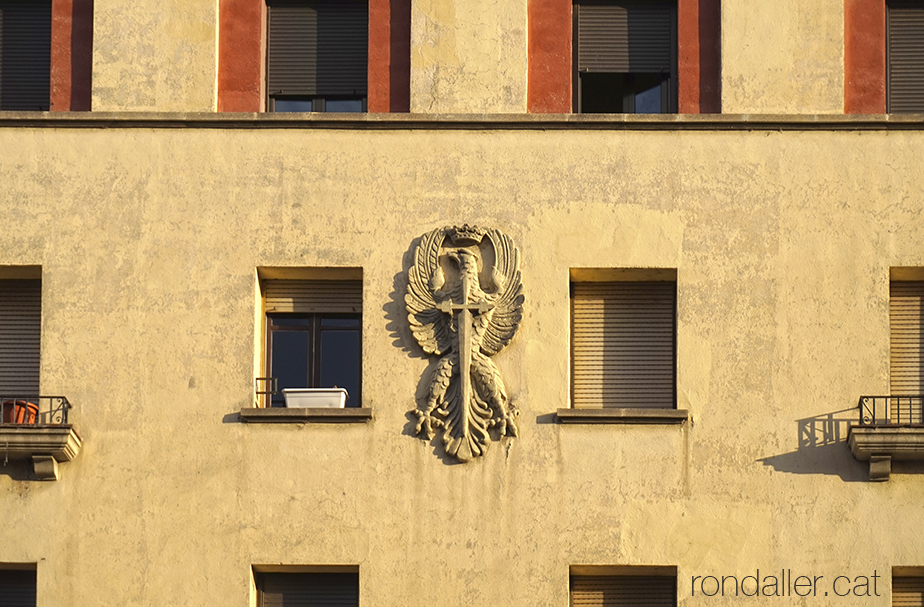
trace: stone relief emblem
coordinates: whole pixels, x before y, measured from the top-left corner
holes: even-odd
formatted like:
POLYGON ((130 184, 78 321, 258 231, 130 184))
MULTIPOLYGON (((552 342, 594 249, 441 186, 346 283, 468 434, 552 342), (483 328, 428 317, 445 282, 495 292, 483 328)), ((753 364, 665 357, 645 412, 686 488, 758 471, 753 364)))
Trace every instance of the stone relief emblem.
POLYGON ((500 372, 490 357, 502 350, 515 335, 522 317, 523 296, 518 251, 510 238, 497 230, 465 226, 438 228, 423 236, 415 252, 413 265, 408 272, 408 287, 405 299, 412 333, 426 353, 440 357, 430 378, 425 404, 413 411, 420 418, 415 431, 431 440, 440 428, 446 453, 464 463, 485 453, 491 429, 495 429, 500 437, 517 437, 516 410, 509 402, 500 372))

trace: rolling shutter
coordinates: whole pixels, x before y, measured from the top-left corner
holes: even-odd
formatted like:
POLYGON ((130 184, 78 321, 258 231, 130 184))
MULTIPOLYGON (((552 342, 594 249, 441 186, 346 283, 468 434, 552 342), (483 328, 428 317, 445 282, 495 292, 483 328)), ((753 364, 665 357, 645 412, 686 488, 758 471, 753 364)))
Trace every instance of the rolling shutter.
POLYGON ((665 576, 585 576, 571 575, 571 607, 674 607, 676 603, 676 578, 665 576))
POLYGON ((267 45, 268 79, 267 86, 270 94, 311 96, 365 95, 367 90, 368 40, 368 6, 366 0, 274 0, 268 4, 268 40, 267 45))
POLYGON ((50 90, 51 14, 51 0, 0 0, 0 110, 13 111, 45 111, 49 110, 50 90))
MULTIPOLYGON (((891 281, 890 286, 890 394, 894 396, 918 396, 922 394, 922 375, 924 375, 924 360, 922 360, 922 330, 924 326, 922 322, 924 291, 924 281, 891 281)), ((912 399, 890 399, 890 419, 896 423, 921 423, 921 398, 912 399)))
POLYGON ((602 282, 572 283, 572 405, 576 408, 631 407, 674 408, 675 403, 675 316, 676 282, 602 282))
POLYGON ((39 392, 40 347, 41 327, 41 279, 25 279, 23 280, 0 280, 0 397, 13 396, 37 396, 39 392))
POLYGON ((362 280, 341 281, 327 280, 279 280, 271 279, 264 281, 263 288, 266 312, 301 313, 362 313, 362 280))
POLYGON ((261 607, 358 607, 358 574, 354 573, 261 573, 261 607))
POLYGON ((889 113, 924 113, 924 3, 918 1, 894 0, 888 3, 888 61, 889 65, 888 86, 889 113))
POLYGON ((578 71, 621 73, 670 73, 672 68, 672 17, 675 6, 673 2, 621 0, 614 3, 583 3, 574 5, 578 63, 578 71))
POLYGON ((36 607, 36 570, 0 570, 0 604, 4 607, 36 607))
POLYGON ((924 577, 897 577, 892 579, 892 607, 924 607, 924 577))

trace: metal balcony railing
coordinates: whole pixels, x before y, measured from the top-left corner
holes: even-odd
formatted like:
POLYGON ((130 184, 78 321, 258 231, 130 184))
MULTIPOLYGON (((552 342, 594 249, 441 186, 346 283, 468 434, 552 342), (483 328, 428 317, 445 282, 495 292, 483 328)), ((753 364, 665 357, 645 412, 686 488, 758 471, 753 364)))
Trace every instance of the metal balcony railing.
POLYGON ((0 395, 0 426, 9 425, 63 425, 68 423, 68 411, 72 406, 65 396, 6 395, 0 395))
POLYGON ((897 426, 924 425, 924 395, 904 395, 900 396, 891 395, 887 396, 861 396, 859 400, 859 426, 897 426))

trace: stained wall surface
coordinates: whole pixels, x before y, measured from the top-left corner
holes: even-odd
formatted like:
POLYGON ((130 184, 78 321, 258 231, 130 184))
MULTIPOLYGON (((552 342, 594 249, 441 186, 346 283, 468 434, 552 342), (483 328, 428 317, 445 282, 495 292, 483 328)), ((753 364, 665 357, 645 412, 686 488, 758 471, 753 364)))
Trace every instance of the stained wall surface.
POLYGON ((785 0, 770 3, 741 0, 722 0, 722 113, 784 113, 791 114, 844 113, 844 3, 840 0, 820 0, 812 2, 785 0))
POLYGON ((526 111, 527 41, 527 1, 491 2, 484 0, 420 0, 412 3, 411 19, 410 108, 412 112, 437 113, 498 113, 526 111))
POLYGON ((93 32, 92 109, 98 111, 215 111, 216 105, 218 1, 212 0, 141 0, 130 2, 115 0, 94 0, 93 32))
MULTIPOLYGON (((43 266, 42 393, 67 395, 84 448, 56 482, 30 482, 19 463, 0 468, 0 562, 36 562, 39 605, 252 605, 252 564, 358 564, 362 606, 503 603, 512 607, 566 606, 570 564, 678 566, 680 605, 716 605, 718 599, 691 594, 691 576, 738 575, 781 569, 825 578, 879 574, 878 597, 859 599, 864 605, 889 606, 891 566, 924 564, 924 533, 917 524, 924 478, 919 467, 898 465, 889 483, 871 484, 844 442, 860 394, 888 393, 888 268, 924 265, 920 133, 883 131, 627 130, 367 128, 212 128, 151 123, 135 127, 115 121, 96 128, 0 127, 0 164, 4 180, 0 221, 0 264, 43 266), (444 459, 439 443, 413 437, 415 399, 430 363, 409 334, 403 299, 414 240, 438 226, 466 223, 500 228, 519 245, 526 301, 520 333, 496 359, 519 415, 519 438, 492 443, 486 456, 461 466, 444 459), (363 267, 363 405, 374 409, 374 420, 360 424, 243 424, 237 413, 253 404, 255 272, 261 266, 363 267), (677 406, 690 411, 690 422, 679 425, 561 425, 553 412, 569 405, 569 269, 582 267, 677 268, 677 406)), ((846 605, 834 594, 811 598, 811 605, 846 605)))

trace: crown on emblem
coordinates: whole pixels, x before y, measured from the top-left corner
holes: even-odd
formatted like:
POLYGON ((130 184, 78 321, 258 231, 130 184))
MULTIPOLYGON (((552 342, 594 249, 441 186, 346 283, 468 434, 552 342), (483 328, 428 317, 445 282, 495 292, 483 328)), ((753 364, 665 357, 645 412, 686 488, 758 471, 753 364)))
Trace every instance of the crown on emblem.
POLYGON ((476 226, 470 226, 465 223, 462 227, 454 226, 451 230, 449 236, 453 244, 462 246, 480 243, 486 231, 476 226))

